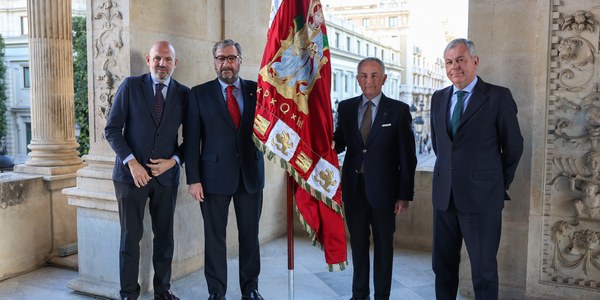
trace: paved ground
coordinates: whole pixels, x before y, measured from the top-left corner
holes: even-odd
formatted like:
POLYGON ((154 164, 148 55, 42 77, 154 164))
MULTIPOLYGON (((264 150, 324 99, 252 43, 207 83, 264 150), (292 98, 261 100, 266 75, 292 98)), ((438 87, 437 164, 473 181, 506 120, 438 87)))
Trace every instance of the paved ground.
MULTIPOLYGON (((332 273, 325 271, 323 252, 310 244, 307 238, 298 232, 295 243, 294 299, 305 300, 348 300, 351 294, 352 263, 346 271, 332 273)), ((45 267, 32 272, 0 282, 0 299, 67 300, 79 300, 92 299, 92 296, 77 294, 66 287, 68 281, 77 278, 77 271, 52 267, 45 267)), ((409 250, 395 249, 394 269, 391 300, 434 300, 434 276, 431 270, 430 253, 409 250)), ((259 285, 260 293, 268 300, 288 300, 287 239, 283 236, 261 246, 262 268, 259 285)), ((172 284, 172 290, 182 299, 208 299, 207 289, 202 269, 176 281, 172 284)), ((229 258, 228 267, 229 278, 227 298, 231 300, 241 298, 238 283, 238 258, 229 258)), ((140 299, 151 300, 152 294, 146 294, 140 299)), ((459 297, 464 300, 471 298, 459 297)))

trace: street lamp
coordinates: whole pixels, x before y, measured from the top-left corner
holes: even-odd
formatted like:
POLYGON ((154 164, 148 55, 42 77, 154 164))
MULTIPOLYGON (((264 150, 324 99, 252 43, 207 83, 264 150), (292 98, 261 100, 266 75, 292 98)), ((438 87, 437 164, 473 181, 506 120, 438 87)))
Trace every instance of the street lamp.
POLYGON ((413 118, 417 117, 415 116, 417 111, 417 108, 414 103, 412 103, 409 110, 412 118, 413 118))
POLYGON ((424 122, 423 118, 420 115, 415 118, 414 122, 416 135, 417 135, 417 139, 419 150, 419 152, 417 153, 421 154, 423 153, 422 140, 422 134, 424 122))

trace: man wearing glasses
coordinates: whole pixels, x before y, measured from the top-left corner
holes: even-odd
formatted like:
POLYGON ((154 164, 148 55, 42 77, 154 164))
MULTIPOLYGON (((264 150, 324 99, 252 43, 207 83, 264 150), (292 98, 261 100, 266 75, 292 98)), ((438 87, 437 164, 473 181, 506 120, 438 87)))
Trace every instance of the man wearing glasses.
POLYGON ((238 230, 239 254, 239 276, 242 299, 248 300, 263 299, 258 292, 258 278, 260 271, 260 257, 258 233, 263 198, 264 176, 264 168, 263 153, 257 149, 252 140, 253 124, 255 111, 257 82, 240 79, 238 74, 242 60, 241 45, 229 39, 215 43, 212 51, 217 79, 196 86, 191 90, 183 134, 187 164, 186 171, 189 192, 193 198, 199 201, 204 221, 205 247, 205 275, 211 300, 225 299, 227 288, 227 264, 226 229, 230 202, 233 198, 238 230))

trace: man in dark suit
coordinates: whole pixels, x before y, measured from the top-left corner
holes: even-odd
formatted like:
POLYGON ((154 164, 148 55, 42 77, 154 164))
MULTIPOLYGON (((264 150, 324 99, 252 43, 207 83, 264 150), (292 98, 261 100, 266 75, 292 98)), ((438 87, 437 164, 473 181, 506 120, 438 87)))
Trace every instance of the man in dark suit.
POLYGON ((435 285, 437 299, 455 299, 457 295, 461 246, 464 239, 471 263, 472 278, 476 299, 498 299, 498 279, 496 258, 501 234, 502 210, 508 197, 505 193, 513 179, 523 148, 523 141, 517 118, 517 107, 510 91, 506 88, 486 83, 476 75, 479 59, 476 55, 473 42, 466 39, 456 39, 449 43, 444 52, 446 73, 453 85, 435 92, 432 97, 431 112, 432 145, 437 158, 434 169, 432 189, 434 229, 432 266, 436 276, 435 285))
POLYGON ((154 237, 153 242, 154 290, 156 299, 178 299, 170 290, 171 268, 174 247, 173 226, 173 219, 179 182, 180 164, 184 161, 181 147, 178 143, 178 130, 183 121, 185 109, 190 89, 171 78, 178 61, 173 45, 163 40, 154 44, 145 58, 151 72, 140 76, 126 78, 117 90, 105 129, 105 137, 116 154, 115 164, 112 177, 118 202, 121 228, 120 249, 120 294, 123 299, 137 299, 141 289, 138 283, 139 261, 139 244, 143 234, 143 221, 145 207, 148 199, 154 237))
POLYGON ((376 58, 364 58, 358 65, 357 79, 363 95, 340 102, 338 108, 338 121, 334 136, 334 147, 338 153, 346 150, 342 173, 342 192, 348 229, 350 234, 353 265, 352 300, 370 299, 369 279, 370 265, 369 251, 371 231, 374 239, 374 275, 375 299, 389 299, 391 287, 393 256, 393 237, 395 230, 395 215, 409 208, 409 201, 413 201, 414 187, 414 177, 416 165, 415 141, 411 125, 412 119, 407 104, 387 97, 381 91, 387 77, 383 62, 376 58))
POLYGON ((199 201, 204 221, 205 245, 205 275, 211 300, 225 299, 227 289, 226 240, 226 229, 230 202, 233 197, 238 230, 239 254, 239 276, 242 299, 263 299, 258 291, 258 278, 260 271, 260 257, 258 233, 263 198, 264 176, 264 166, 263 153, 257 149, 252 139, 256 100, 257 82, 239 79, 238 73, 242 62, 241 46, 229 38, 215 44, 213 48, 214 66, 218 78, 192 88, 189 100, 189 106, 184 127, 184 137, 187 167, 186 171, 189 193, 199 201))

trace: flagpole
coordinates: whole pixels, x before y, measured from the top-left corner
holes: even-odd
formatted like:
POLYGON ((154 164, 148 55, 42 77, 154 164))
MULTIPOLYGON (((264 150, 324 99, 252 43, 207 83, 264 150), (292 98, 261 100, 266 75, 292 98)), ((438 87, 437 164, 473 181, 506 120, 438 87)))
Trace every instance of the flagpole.
POLYGON ((288 300, 294 300, 294 243, 293 208, 293 198, 295 183, 292 177, 288 175, 287 182, 287 240, 288 252, 287 250, 288 258, 288 300))

